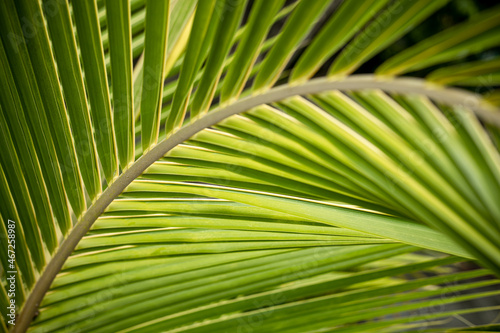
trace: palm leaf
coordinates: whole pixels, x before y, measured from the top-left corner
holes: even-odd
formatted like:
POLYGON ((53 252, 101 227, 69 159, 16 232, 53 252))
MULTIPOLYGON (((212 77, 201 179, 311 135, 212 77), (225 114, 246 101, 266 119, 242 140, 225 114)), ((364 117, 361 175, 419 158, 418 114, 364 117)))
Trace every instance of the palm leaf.
POLYGON ((442 318, 498 310, 498 305, 418 313, 411 311, 486 297, 498 297, 500 266, 500 157, 498 147, 499 113, 492 90, 498 85, 498 7, 487 9, 436 34, 426 32, 414 46, 399 50, 393 45, 435 18, 448 1, 244 1, 51 1, 7 0, 0 4, 1 143, 4 150, 0 157, 1 281, 1 332, 160 332, 313 332, 332 331, 395 332, 424 328, 426 320, 439 325, 442 318), (461 272, 458 267, 469 260, 484 268, 461 272), (15 238, 15 259, 8 243, 15 238), (475 91, 446 86, 472 87, 475 91))

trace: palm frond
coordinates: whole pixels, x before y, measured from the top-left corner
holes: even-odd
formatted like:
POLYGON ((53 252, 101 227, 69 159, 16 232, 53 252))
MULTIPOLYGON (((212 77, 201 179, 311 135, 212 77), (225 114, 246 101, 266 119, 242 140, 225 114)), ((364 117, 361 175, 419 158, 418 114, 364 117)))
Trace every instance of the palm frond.
POLYGON ((28 332, 273 332, 394 332, 420 329, 449 316, 498 310, 498 305, 448 311, 444 305, 484 297, 497 297, 500 271, 500 178, 498 84, 499 7, 491 7, 439 32, 418 37, 417 44, 400 50, 393 45, 455 3, 447 1, 323 0, 281 1, 246 0, 98 1, 7 0, 0 3, 0 143, 4 148, 0 157, 1 280, 0 306, 4 309, 15 302, 15 312, 1 312, 0 331, 28 332), (461 272, 458 265, 470 259, 485 268, 461 272), (424 314, 413 310, 438 306, 443 310, 424 314), (15 259, 8 243, 15 238, 15 259))

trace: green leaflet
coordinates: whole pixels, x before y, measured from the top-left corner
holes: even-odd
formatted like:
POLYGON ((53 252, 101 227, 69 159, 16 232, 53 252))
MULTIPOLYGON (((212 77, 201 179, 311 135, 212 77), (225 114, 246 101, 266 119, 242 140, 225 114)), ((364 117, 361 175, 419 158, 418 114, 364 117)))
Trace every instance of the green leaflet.
MULTIPOLYGON (((131 14, 127 26, 126 24, 127 29, 130 27, 132 35, 137 35, 144 31, 145 15, 144 5, 144 1, 138 5, 143 9, 136 10, 137 4, 137 0, 136 3, 132 2, 130 4, 130 10, 131 14)), ((108 17, 107 11, 102 8, 99 12, 101 31, 102 43, 104 51, 108 51, 110 47, 110 42, 109 37, 110 31, 108 19, 110 21, 114 20, 108 17), (104 22, 107 25, 103 26, 104 22)), ((110 17, 115 14, 111 13, 110 17)))
MULTIPOLYGON (((468 278, 470 274, 456 274, 434 278, 424 278, 402 284, 393 284, 387 287, 377 286, 359 290, 348 291, 344 288, 379 278, 409 271, 407 267, 397 267, 397 268, 372 271, 350 275, 346 277, 327 276, 322 280, 296 287, 290 286, 278 290, 266 292, 259 295, 249 296, 223 303, 223 302, 198 310, 205 312, 204 316, 217 314, 214 310, 223 311, 247 310, 243 312, 237 312, 220 318, 216 318, 200 323, 177 328, 174 332, 192 331, 197 332, 208 332, 212 330, 230 331, 236 324, 247 323, 251 322, 254 317, 261 317, 260 325, 256 328, 260 331, 281 329, 278 325, 293 321, 295 325, 300 321, 307 322, 300 317, 304 314, 304 303, 308 304, 311 308, 308 312, 325 313, 342 312, 344 317, 347 322, 351 320, 348 311, 344 311, 343 306, 351 306, 355 304, 362 309, 362 302, 368 298, 372 300, 383 297, 410 290, 418 286, 423 286, 442 282, 446 283, 452 279, 458 281, 468 278), (305 296, 318 295, 336 290, 340 291, 331 295, 317 297, 304 302, 300 298, 305 296), (251 311, 259 301, 267 301, 270 307, 251 311), (273 326, 273 320, 277 324, 273 326)), ((198 313, 191 311, 186 313, 180 318, 166 319, 164 323, 155 325, 142 331, 146 331, 160 327, 174 327, 173 324, 188 323, 197 317, 198 313)), ((436 264, 440 261, 429 261, 422 264, 418 264, 412 269, 428 267, 436 264)), ((310 325, 314 326, 314 321, 309 321, 310 325)), ((480 273, 475 271, 472 276, 480 273)))
MULTIPOLYGON (((16 202, 27 211, 21 211, 22 221, 16 221, 26 226, 28 239, 34 244, 32 250, 38 266, 45 261, 42 237, 46 237, 51 251, 57 243, 56 227, 51 206, 49 202, 48 192, 43 179, 41 167, 36 156, 35 148, 30 136, 22 135, 29 132, 13 80, 12 74, 2 65, 0 80, 4 86, 11 89, 4 89, 0 95, 1 106, 0 107, 1 113, 0 117, 2 130, 2 142, 5 152, 2 158, 2 164, 12 188, 19 188, 21 193, 14 194, 16 202), (37 224, 36 216, 46 221, 41 230, 37 224), (29 161, 29 164, 20 163, 20 160, 29 161), (34 193, 29 194, 29 189, 35 189, 34 193)), ((4 50, 0 44, 0 58, 6 61, 4 50)), ((68 212, 66 211, 66 220, 59 221, 63 225, 69 222, 68 212)), ((14 214, 5 215, 5 219, 14 219, 14 214)))
MULTIPOLYGON (((83 182, 91 201, 101 192, 101 177, 99 172, 95 142, 92 136, 92 127, 89 110, 84 96, 82 91, 76 91, 72 88, 70 93, 65 94, 66 103, 68 104, 68 110, 72 133, 76 142, 75 146, 83 182)), ((84 45, 87 44, 87 36, 90 40, 92 33, 99 29, 97 22, 97 12, 94 2, 78 2, 75 12, 75 21, 77 28, 81 33, 80 39, 84 45)), ((83 63, 90 73, 90 67, 85 65, 87 60, 91 57, 91 47, 86 47, 81 50, 83 63)), ((72 74, 67 72, 59 75, 63 77, 72 74)), ((64 57, 62 58, 69 61, 74 59, 64 57)), ((73 62, 71 66, 79 66, 73 62)), ((94 82, 90 81, 91 85, 94 82)))
MULTIPOLYGON (((0 128, 2 132, 1 143, 4 148, 4 155, 0 161, 5 169, 5 173, 8 178, 12 188, 18 188, 21 193, 15 197, 16 202, 22 207, 28 210, 27 215, 33 219, 23 219, 23 224, 27 230, 28 238, 33 244, 32 255, 37 258, 38 265, 43 265, 45 262, 45 252, 43 240, 47 242, 47 246, 51 252, 57 244, 57 237, 51 208, 48 203, 48 199, 46 191, 41 191, 31 195, 29 193, 29 188, 39 189, 36 187, 41 187, 46 190, 40 182, 34 177, 26 172, 31 170, 27 170, 21 166, 14 143, 10 138, 10 134, 5 118, 1 114, 0 119, 2 124, 0 128), (46 222, 40 227, 37 224, 37 217, 46 222), (22 199, 25 203, 20 202, 22 199)), ((6 219, 14 218, 14 216, 5 216, 6 219)), ((24 218, 26 215, 22 214, 24 218)))
POLYGON ((492 217, 499 217, 499 209, 498 205, 494 203, 493 194, 496 193, 498 185, 487 179, 486 173, 480 171, 482 167, 475 157, 473 152, 468 151, 463 143, 463 139, 458 131, 458 127, 454 127, 451 122, 442 115, 429 100, 419 97, 406 97, 405 99, 413 109, 434 133, 439 141, 462 172, 475 192, 489 212, 492 217))
MULTIPOLYGON (((356 94, 360 103, 374 114, 380 114, 379 118, 385 122, 386 126, 391 126, 400 136, 408 141, 412 145, 411 150, 417 154, 420 152, 422 157, 429 160, 432 165, 446 181, 454 186, 456 190, 470 202, 474 204, 475 208, 479 210, 483 213, 484 209, 482 203, 478 199, 474 192, 467 182, 465 177, 449 157, 445 148, 440 145, 435 138, 431 131, 427 131, 425 125, 417 123, 418 116, 403 108, 392 100, 385 94, 379 91, 373 92, 368 91, 356 94)), ((414 155, 413 158, 419 160, 419 155, 414 155)))
MULTIPOLYGON (((144 294, 131 295, 121 299, 108 301, 109 306, 116 307, 116 311, 105 313, 91 321, 76 322, 72 329, 90 323, 96 330, 98 325, 111 324, 116 327, 110 330, 117 330, 116 326, 129 327, 130 322, 124 321, 113 323, 113 318, 124 318, 133 311, 133 307, 123 307, 124 300, 141 302, 142 308, 153 310, 160 307, 168 311, 177 307, 175 303, 184 300, 193 303, 203 303, 217 295, 217 291, 229 295, 246 290, 251 290, 262 284, 269 286, 291 280, 295 278, 294 272, 302 272, 303 276, 313 275, 326 271, 332 267, 344 267, 349 264, 340 261, 346 257, 355 258, 360 252, 347 249, 328 248, 323 252, 318 252, 314 249, 294 251, 276 255, 276 260, 272 257, 266 257, 243 261, 229 266, 233 268, 230 272, 227 266, 221 266, 205 269, 213 274, 203 274, 204 270, 185 273, 170 277, 170 281, 176 284, 168 285, 158 282, 158 287, 147 292, 152 295, 163 295, 152 299, 144 298, 144 294), (305 270, 303 264, 311 260, 311 255, 315 253, 315 264, 305 270), (229 286, 240 287, 235 290, 228 288, 229 286), (284 271, 289 273, 283 276, 284 271), (170 307, 164 306, 170 304, 170 307)), ((89 310, 85 309, 67 315, 72 318, 82 320, 89 310)), ((39 329, 54 327, 49 325, 61 325, 60 321, 41 323, 39 329)), ((381 251, 381 248, 374 248, 366 247, 359 249, 364 253, 381 251)), ((147 283, 156 284, 154 280, 147 283)), ((181 302, 180 307, 186 306, 181 302)))
MULTIPOLYGON (((18 264, 15 260, 15 248, 4 246, 0 251, 1 258, 0 261, 2 269, 9 278, 5 286, 2 284, 0 290, 0 301, 1 305, 6 307, 10 304, 10 299, 14 299, 17 304, 22 305, 26 298, 26 292, 24 285, 33 285, 33 268, 30 255, 25 246, 18 247, 19 251, 22 255, 27 255, 28 260, 18 264), (19 292, 12 296, 11 286, 13 281, 15 286, 19 286, 19 292), (14 274, 14 281, 11 279, 14 274), (14 256, 14 262, 12 260, 14 256), (10 291, 8 293, 6 289, 10 291)), ((0 217, 0 236, 5 244, 9 243, 14 246, 16 241, 25 241, 23 230, 21 225, 17 222, 8 218, 4 219, 1 215, 6 215, 16 219, 18 216, 5 214, 5 210, 3 208, 0 217), (14 234, 8 231, 14 230, 14 234)), ((0 185, 5 186, 5 176, 0 164, 0 185)), ((7 204, 7 200, 3 200, 2 204, 7 204)))
POLYGON ((268 1, 262 0, 256 2, 252 7, 252 12, 243 32, 240 42, 228 69, 221 92, 221 103, 237 98, 242 91, 258 55, 266 35, 274 22, 275 15, 282 6, 284 1, 268 1))
POLYGON ((276 81, 283 70, 292 53, 298 46, 301 40, 313 26, 318 16, 326 6, 327 2, 318 0, 302 1, 293 12, 283 28, 283 31, 264 60, 260 72, 257 74, 253 84, 253 88, 254 93, 270 88, 276 81))
MULTIPOLYGON (((16 44, 20 48, 14 49, 11 43, 5 51, 6 57, 2 46, 2 60, 8 59, 9 63, 16 63, 21 66, 12 66, 17 70, 11 74, 15 78, 18 91, 23 94, 22 98, 25 103, 23 110, 25 118, 29 120, 30 131, 35 137, 35 148, 39 157, 47 184, 55 191, 61 187, 61 176, 59 167, 52 162, 56 159, 54 146, 50 134, 47 121, 43 112, 43 107, 37 87, 32 66, 22 66, 22 59, 29 64, 29 56, 25 44, 16 44), (36 108, 34 117, 28 113, 31 108, 36 108)), ((41 231, 37 226, 36 213, 26 192, 23 199, 21 195, 15 199, 16 203, 29 212, 22 212, 24 222, 30 229, 28 236, 36 245, 31 254, 36 258, 35 263, 41 269, 45 263, 45 251, 42 244, 40 231, 42 232, 49 252, 52 253, 58 242, 56 234, 53 216, 49 216, 41 231)), ((6 127, 3 133, 4 148, 9 146, 13 147, 7 150, 10 156, 5 156, 1 163, 5 166, 5 171, 9 180, 19 186, 20 191, 28 191, 20 165, 14 149, 12 140, 6 127)), ((7 18, 4 14, 9 6, 13 9, 14 3, 3 3, 1 12, 3 16, 2 22, 5 32, 2 36, 2 42, 7 42, 7 31, 15 29, 16 32, 21 31, 17 15, 7 18)), ((7 71, 3 70, 4 77, 3 82, 7 81, 10 75, 7 71)), ((3 121, 2 126, 7 127, 7 123, 3 121)), ((11 89, 11 94, 16 92, 11 89)))
MULTIPOLYGON (((104 57, 102 53, 100 37, 96 20, 83 24, 83 20, 80 15, 76 15, 76 22, 80 22, 80 29, 93 28, 79 34, 79 39, 81 46, 83 64, 88 91, 88 102, 77 52, 76 43, 73 33, 73 26, 69 16, 68 5, 64 3, 59 3, 56 8, 52 8, 50 3, 46 3, 46 11, 55 15, 49 15, 47 20, 52 38, 55 42, 55 55, 61 67, 71 69, 71 70, 61 72, 61 79, 68 106, 77 110, 81 108, 87 109, 92 106, 90 113, 95 134, 95 143, 104 174, 108 183, 116 174, 117 170, 114 144, 113 131, 109 130, 110 124, 110 111, 108 89, 99 89, 100 86, 107 87, 106 71, 104 67, 104 57)), ((76 8, 83 14, 87 13, 77 5, 76 8)), ((91 13, 91 8, 84 8, 91 13)))
MULTIPOLYGON (((94 139, 100 162, 102 168, 107 182, 111 182, 117 176, 118 166, 115 143, 115 138, 113 126, 111 118, 111 106, 109 96, 108 83, 106 69, 104 63, 104 57, 95 1, 73 3, 75 21, 77 28, 82 61, 85 77, 92 124, 94 131, 94 139)), ((115 94, 115 100, 121 100, 122 94, 115 94)), ((125 79, 121 82, 128 82, 125 79)), ((110 29, 115 28, 110 25, 110 29)))
POLYGON ((125 245, 129 244, 160 243, 195 243, 233 241, 297 241, 301 240, 318 241, 327 241, 333 244, 346 245, 389 243, 390 241, 381 240, 374 238, 369 238, 342 236, 316 235, 312 235, 292 233, 256 231, 216 230, 182 229, 184 230, 161 230, 114 233, 91 236, 82 239, 76 249, 79 250, 97 247, 105 247, 125 245))
POLYGON ((144 73, 141 106, 141 123, 142 127, 141 136, 142 148, 144 152, 148 150, 150 146, 156 144, 160 125, 161 101, 163 84, 167 37, 169 14, 169 1, 160 1, 148 0, 146 6, 146 17, 144 59, 144 73))
POLYGON ((383 197, 385 205, 391 205, 390 199, 387 199, 385 194, 382 189, 376 188, 372 182, 352 170, 354 167, 353 162, 347 158, 345 154, 336 154, 333 156, 332 152, 340 152, 338 145, 333 144, 330 140, 319 134, 317 128, 302 125, 291 117, 283 116, 279 114, 276 110, 269 107, 260 107, 252 110, 251 115, 256 124, 249 122, 238 124, 233 117, 225 121, 221 124, 228 127, 243 131, 247 134, 256 135, 258 139, 267 138, 273 142, 310 160, 316 164, 320 165, 328 169, 325 173, 331 175, 332 171, 339 174, 338 180, 338 184, 345 186, 353 193, 371 198, 377 202, 377 197, 383 197), (273 126, 269 125, 271 122, 273 126))
MULTIPOLYGON (((0 306, 7 308, 9 305, 9 300, 6 292, 4 286, 3 288, 3 284, 0 288, 0 306)), ((1 332, 8 332, 6 324, 6 321, 2 315, 0 318, 0 328, 1 332)))
POLYGON ((312 105, 300 98, 290 98, 287 104, 293 107, 295 111, 316 122, 348 148, 368 161, 378 169, 378 175, 374 173, 372 180, 384 186, 388 180, 394 182, 391 188, 394 196, 398 193, 396 198, 404 206, 426 223, 442 230, 451 235, 465 247, 474 252, 483 246, 489 248, 480 255, 489 258, 492 262, 496 262, 495 256, 490 256, 490 251, 494 251, 495 241, 480 233, 464 218, 449 207, 442 198, 438 198, 434 192, 429 191, 428 187, 415 177, 411 168, 403 168, 373 142, 368 142, 361 136, 337 120, 326 116, 312 105), (475 248, 469 245, 475 243, 475 248))
MULTIPOLYGON (((67 197, 76 215, 80 214, 83 210, 85 205, 81 178, 76 158, 75 149, 70 132, 69 125, 56 71, 54 60, 46 31, 38 29, 35 34, 27 45, 28 50, 32 64, 32 68, 37 80, 38 88, 44 108, 45 116, 48 120, 48 124, 54 145, 55 152, 60 163, 59 167, 53 166, 52 162, 55 156, 49 154, 51 161, 44 162, 44 157, 40 156, 41 163, 47 165, 57 174, 50 176, 46 176, 46 183, 54 212, 62 232, 65 235, 70 228, 71 223, 65 197, 67 197), (64 194, 67 190, 71 189, 72 193, 64 194), (57 175, 59 168, 61 176, 57 175), (62 181, 58 180, 62 175, 62 181)), ((23 19, 23 33, 26 27, 27 22, 35 26, 40 22, 36 20, 43 14, 39 4, 27 1, 17 2, 19 12, 23 19)), ((15 28, 16 34, 20 33, 16 38, 16 44, 21 41, 17 38, 22 36, 21 29, 15 28)), ((49 135, 48 130, 44 135, 49 135)), ((10 44, 15 50, 14 44, 10 44)))
POLYGON ((352 229, 418 246, 431 247, 435 250, 452 253, 466 257, 471 255, 448 240, 443 241, 445 236, 420 225, 408 222, 392 217, 342 208, 334 205, 295 198, 290 198, 233 189, 228 189, 212 186, 193 185, 187 186, 182 184, 168 183, 154 183, 146 181, 137 181, 128 187, 128 191, 149 190, 178 191, 191 194, 196 188, 201 194, 244 203, 260 207, 292 214, 307 219, 341 227, 352 229), (377 224, 377 230, 372 229, 377 224))
POLYGON ((135 137, 133 132, 134 124, 134 96, 132 92, 132 66, 131 43, 130 10, 128 1, 113 0, 106 0, 106 10, 108 22, 110 53, 111 74, 113 94, 113 113, 114 123, 113 125, 106 123, 108 128, 114 129, 114 135, 116 138, 116 149, 120 166, 123 171, 134 159, 135 137))
POLYGON ((180 73, 178 83, 173 97, 172 106, 172 112, 170 113, 165 126, 166 133, 170 133, 174 128, 180 125, 185 114, 195 75, 201 66, 203 57, 202 45, 207 36, 207 30, 214 30, 214 24, 209 25, 215 5, 215 1, 207 1, 199 2, 195 12, 193 23, 180 73))
MULTIPOLYGON (((235 263, 245 261, 238 264, 241 268, 251 267, 272 262, 273 256, 282 253, 279 257, 284 259, 298 257, 295 250, 264 250, 205 255, 194 255, 175 257, 148 259, 142 260, 148 262, 148 270, 143 269, 147 266, 138 266, 136 261, 128 261, 122 262, 126 269, 121 268, 98 278, 63 287, 48 295, 44 303, 46 310, 42 312, 39 321, 54 318, 61 314, 61 309, 66 313, 83 308, 82 299, 88 298, 89 294, 99 295, 99 285, 113 288, 113 297, 125 297, 131 289, 136 293, 145 292, 149 290, 164 287, 167 280, 170 285, 181 284, 187 281, 192 285, 198 285, 201 281, 190 281, 204 275, 214 275, 223 273, 235 263), (117 282, 122 284, 116 289, 117 282)), ((105 300, 95 298, 93 302, 95 304, 105 300)), ((113 267, 113 262, 107 264, 113 267)), ((70 276, 75 274, 69 272, 70 276)))
MULTIPOLYGON (((230 219, 211 217, 198 217, 191 215, 182 216, 153 214, 149 216, 136 216, 132 215, 117 217, 111 217, 100 219, 94 226, 93 230, 112 228, 125 228, 129 227, 144 228, 150 227, 167 228, 195 228, 199 227, 204 228, 240 230, 270 231, 322 235, 355 236, 360 236, 366 238, 372 237, 371 235, 347 229, 325 226, 310 225, 305 222, 298 221, 294 224, 292 220, 282 219, 284 220, 269 219, 265 221, 259 221, 253 220, 251 216, 234 217, 230 219)), ((194 202, 190 205, 197 205, 194 202)), ((196 211, 195 207, 192 211, 196 211)))
POLYGON ((225 58, 229 52, 233 39, 239 25, 246 4, 246 0, 232 1, 227 0, 220 9, 217 4, 212 15, 211 23, 217 26, 212 42, 219 46, 210 48, 203 72, 203 74, 199 82, 191 104, 191 117, 195 119, 199 116, 207 112, 214 97, 216 87, 222 73, 225 58))
MULTIPOLYGON (((43 180, 43 176, 40 164, 37 158, 34 145, 30 135, 24 135, 29 132, 28 126, 24 117, 17 92, 12 90, 5 89, 0 93, 4 96, 0 98, 4 106, 1 107, 2 113, 0 118, 4 124, 3 130, 13 138, 12 142, 5 137, 5 150, 11 150, 10 154, 14 160, 14 154, 18 154, 20 161, 29 161, 29 163, 21 163, 20 166, 28 188, 33 190, 30 191, 36 215, 48 222, 53 220, 53 216, 60 217, 57 221, 64 234, 69 227, 70 221, 69 210, 62 190, 51 193, 53 198, 63 202, 54 202, 54 207, 51 206, 48 190, 43 180), (61 209, 61 211, 53 212, 57 209, 61 209), (5 126, 9 126, 10 130, 5 126)), ((2 71, 0 78, 3 86, 14 88, 11 73, 6 73, 2 71), (9 83, 7 85, 3 79, 8 79, 9 83)), ((55 224, 49 224, 45 226, 53 230, 45 230, 44 234, 49 236, 52 232, 51 238, 55 238, 55 224)))
MULTIPOLYGON (((17 223, 16 240, 20 243, 17 247, 19 255, 26 259, 20 261, 17 265, 20 269, 18 274, 22 279, 24 283, 19 284, 19 286, 24 286, 31 287, 35 282, 37 274, 36 269, 37 264, 34 263, 26 242, 26 238, 21 221, 15 207, 14 198, 8 193, 9 188, 2 165, 0 163, 0 190, 2 195, 0 196, 2 203, 0 212, 2 217, 2 237, 8 237, 4 223, 9 221, 9 219, 17 223)), ((7 267, 6 264, 7 257, 2 258, 2 267, 7 267)), ((23 291, 20 289, 20 296, 22 296, 23 291)), ((38 255, 34 258, 37 260, 38 255)), ((25 216, 22 213, 21 216, 25 216)))
MULTIPOLYGON (((141 261, 129 260, 119 262, 88 266, 66 272, 57 278, 54 282, 54 288, 63 287, 68 293, 66 295, 75 296, 81 295, 92 292, 99 291, 101 285, 109 287, 113 286, 121 278, 126 282, 135 282, 164 276, 168 276, 179 273, 183 273, 193 270, 208 268, 227 263, 294 251, 289 249, 283 250, 263 250, 244 252, 238 252, 221 254, 180 256, 174 257, 165 257, 145 259, 141 261), (101 278, 101 283, 95 284, 95 278, 101 278), (75 282, 81 282, 83 287, 79 287, 75 282), (144 270, 147 266, 148 270, 144 270)), ((65 295, 65 294, 57 292, 50 292, 44 300, 44 305, 49 305, 65 299, 65 295)), ((182 281, 183 274, 178 274, 182 277, 177 281, 182 281)), ((196 277, 192 272, 187 275, 196 277)))
POLYGON ((359 2, 354 0, 349 1, 344 1, 333 16, 314 39, 294 67, 289 81, 304 81, 312 76, 326 60, 344 45, 353 36, 361 29, 365 23, 369 20, 383 7, 387 4, 388 0, 371 0, 359 2))
POLYGON ((480 14, 473 18, 469 21, 446 30, 421 42, 388 60, 377 69, 377 74, 388 75, 394 75, 425 68, 443 62, 454 60, 458 57, 464 57, 470 54, 477 53, 483 50, 500 44, 500 39, 498 38, 500 19, 500 7, 496 7, 480 14), (480 37, 487 35, 492 36, 481 41, 480 37), (474 39, 478 39, 472 43, 473 47, 466 42, 474 39))
POLYGON ((351 42, 347 46, 337 58, 330 68, 328 74, 330 76, 344 76, 350 74, 355 70, 365 61, 402 36, 417 24, 446 4, 449 0, 426 0, 420 1, 398 0, 391 4, 351 42))
MULTIPOLYGON (((171 12, 172 20, 169 21, 169 32, 167 38, 167 56, 164 71, 165 76, 178 74, 179 68, 179 60, 187 45, 192 26, 196 4, 196 0, 189 0, 189 4, 187 1, 175 1, 172 5, 171 12)), ((140 113, 140 105, 143 80, 143 64, 144 58, 142 54, 134 67, 134 114, 136 121, 140 113)), ((166 83, 163 88, 162 103, 165 103, 168 99, 168 86, 166 83)), ((166 119, 166 113, 162 111, 161 122, 166 119)), ((136 127, 136 133, 140 131, 140 125, 136 127)))
POLYGON ((427 75, 426 79, 435 83, 440 84, 467 85, 478 85, 486 83, 493 85, 497 82, 498 73, 500 70, 500 59, 496 58, 491 60, 473 62, 469 63, 445 67, 436 70, 427 75))
MULTIPOLYGON (((467 300, 476 297, 484 297, 498 295, 498 291, 479 293, 475 295, 465 295, 459 296, 454 299, 440 300, 426 300, 407 305, 399 306, 395 306, 388 308, 383 308, 383 306, 392 302, 394 296, 386 297, 373 303, 374 305, 382 307, 368 315, 370 307, 365 303, 359 304, 355 304, 330 311, 311 313, 316 309, 312 309, 306 313, 302 312, 295 320, 290 320, 286 322, 279 321, 267 327, 262 327, 263 331, 271 329, 279 329, 282 331, 292 332, 298 329, 321 327, 326 325, 331 326, 344 325, 350 322, 356 322, 368 318, 388 315, 402 310, 408 310, 417 309, 461 301, 467 300), (310 323, 317 323, 311 325, 310 323)), ((431 291, 416 293, 408 295, 402 295, 394 299, 402 301, 419 297, 425 297, 439 295, 439 291, 431 291)), ((366 326, 371 327, 384 326, 385 323, 378 323, 378 325, 371 323, 366 326)), ((459 291, 463 288, 467 288, 469 286, 462 286, 451 289, 459 291)), ((352 330, 348 328, 338 330, 344 332, 352 330)), ((433 317, 440 316, 434 313, 433 317)), ((364 324, 357 328, 365 326, 364 324)), ((480 286, 480 283, 475 286, 480 286)))
MULTIPOLYGON (((476 228, 483 230, 484 234, 495 234, 494 228, 481 216, 480 211, 482 206, 476 199, 475 202, 479 207, 471 205, 468 201, 463 199, 466 195, 457 195, 456 188, 452 187, 453 183, 442 178, 440 174, 449 173, 447 170, 439 173, 422 158, 415 157, 415 148, 410 146, 383 124, 369 114, 364 112, 348 99, 341 94, 330 93, 326 99, 331 106, 334 106, 355 122, 365 129, 367 133, 371 133, 372 142, 381 142, 376 148, 386 149, 387 154, 393 154, 395 160, 406 166, 407 170, 412 173, 415 179, 423 184, 434 192, 440 194, 443 201, 447 199, 447 205, 462 213, 472 223, 476 223, 476 228)), ((383 104, 377 106, 381 113, 388 109, 396 107, 394 103, 391 105, 389 98, 383 99, 372 98, 377 102, 383 104)), ((441 155, 440 160, 446 160, 446 156, 441 155)), ((494 242, 500 241, 500 238, 491 240, 494 242)), ((462 190, 469 193, 469 188, 462 190)), ((412 130, 409 128, 404 130, 408 132, 412 130)), ((412 137, 417 137, 416 133, 412 137)), ((425 149, 429 154, 432 153, 425 149)))

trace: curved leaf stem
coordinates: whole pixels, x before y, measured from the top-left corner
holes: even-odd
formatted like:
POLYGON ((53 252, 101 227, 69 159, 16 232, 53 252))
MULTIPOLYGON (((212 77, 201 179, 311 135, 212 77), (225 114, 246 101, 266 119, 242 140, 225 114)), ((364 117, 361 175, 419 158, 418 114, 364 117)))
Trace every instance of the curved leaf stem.
POLYGON ((480 96, 460 89, 443 87, 430 84, 423 79, 411 78, 388 78, 371 75, 354 75, 340 79, 335 77, 314 79, 307 82, 294 85, 282 85, 257 94, 257 93, 241 99, 232 104, 220 106, 203 117, 183 127, 153 147, 136 161, 115 180, 94 202, 83 215, 68 236, 63 242, 35 285, 20 314, 12 332, 25 332, 28 328, 40 303, 55 277, 59 272, 65 262, 81 239, 88 231, 96 220, 116 197, 121 194, 130 183, 144 172, 149 166, 162 157, 169 151, 202 130, 216 124, 229 116, 244 112, 256 106, 282 100, 295 95, 302 95, 318 93, 330 90, 347 91, 369 89, 380 89, 388 92, 424 95, 438 102, 453 105, 460 105, 471 109, 483 120, 500 127, 500 113, 492 106, 483 102, 480 96))

